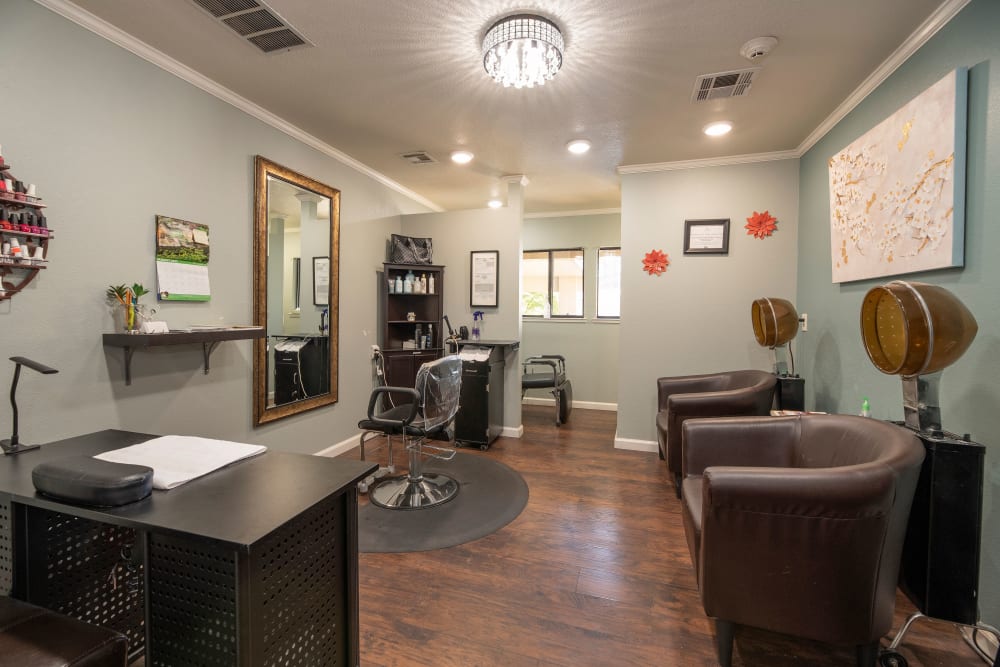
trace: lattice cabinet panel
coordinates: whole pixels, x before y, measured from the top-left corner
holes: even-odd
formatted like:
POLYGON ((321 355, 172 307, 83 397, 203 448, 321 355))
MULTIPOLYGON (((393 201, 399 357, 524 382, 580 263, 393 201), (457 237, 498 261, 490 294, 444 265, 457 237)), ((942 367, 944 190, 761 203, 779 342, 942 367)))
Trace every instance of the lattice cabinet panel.
POLYGON ((347 644, 348 631, 347 596, 343 583, 346 578, 346 551, 344 542, 345 498, 340 496, 312 508, 270 535, 255 546, 252 562, 253 579, 255 583, 253 601, 262 611, 260 633, 252 638, 255 648, 263 653, 261 664, 267 667, 326 667, 346 664, 350 650, 347 644))
POLYGON ((237 664, 238 643, 237 620, 237 565, 235 552, 201 541, 163 535, 151 534, 149 540, 150 602, 150 622, 155 630, 151 637, 147 665, 162 667, 200 667, 229 666, 237 664))
POLYGON ((97 522, 35 507, 27 507, 27 556, 36 566, 32 568, 26 591, 26 601, 84 621, 116 630, 127 636, 130 656, 141 654, 145 645, 143 548, 141 534, 132 529, 97 522))
POLYGON ((4 499, 0 504, 0 593, 8 595, 12 592, 13 582, 13 526, 11 518, 11 503, 4 499))

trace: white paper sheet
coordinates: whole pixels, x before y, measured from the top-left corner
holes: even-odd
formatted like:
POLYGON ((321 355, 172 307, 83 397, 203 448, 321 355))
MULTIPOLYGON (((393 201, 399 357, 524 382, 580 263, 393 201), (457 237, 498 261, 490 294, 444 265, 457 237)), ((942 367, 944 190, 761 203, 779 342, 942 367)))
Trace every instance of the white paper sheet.
POLYGON ((156 489, 171 489, 240 460, 258 455, 267 450, 266 446, 189 436, 167 435, 135 445, 102 453, 93 457, 107 461, 148 466, 154 470, 153 485, 156 489))

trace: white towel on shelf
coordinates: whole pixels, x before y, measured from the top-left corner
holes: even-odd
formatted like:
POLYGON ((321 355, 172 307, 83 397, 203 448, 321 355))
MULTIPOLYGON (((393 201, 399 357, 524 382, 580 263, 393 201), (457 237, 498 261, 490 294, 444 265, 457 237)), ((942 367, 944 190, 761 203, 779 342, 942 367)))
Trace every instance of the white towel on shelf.
POLYGON ((189 436, 167 435, 135 445, 98 454, 94 458, 114 462, 147 466, 153 469, 153 488, 165 490, 171 489, 240 460, 258 455, 267 450, 266 446, 189 436))

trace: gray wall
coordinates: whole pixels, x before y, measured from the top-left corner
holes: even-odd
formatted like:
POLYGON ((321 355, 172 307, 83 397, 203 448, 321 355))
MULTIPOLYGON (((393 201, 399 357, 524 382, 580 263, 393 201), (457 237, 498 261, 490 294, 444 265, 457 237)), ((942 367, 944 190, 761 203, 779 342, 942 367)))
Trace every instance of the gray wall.
MULTIPOLYGON (((356 433, 356 422, 365 411, 370 385, 368 349, 378 339, 371 267, 382 259, 386 234, 399 229, 399 215, 427 210, 399 194, 28 0, 4 0, 0 25, 0 59, 9 75, 3 79, 2 140, 4 155, 18 177, 37 185, 55 235, 50 247, 51 265, 26 290, 0 305, 0 351, 4 356, 23 355, 56 367, 61 373, 47 377, 25 371, 18 392, 22 439, 37 443, 104 428, 199 435, 265 444, 289 451, 315 452, 356 433), (135 353, 132 386, 124 386, 122 349, 102 347, 101 334, 114 326, 103 296, 107 285, 137 282, 154 287, 154 216, 161 214, 211 225, 211 301, 203 304, 160 303, 158 316, 174 326, 202 323, 246 324, 251 321, 253 156, 257 153, 341 190, 340 403, 258 429, 252 428, 252 345, 246 341, 221 343, 211 358, 211 374, 203 375, 200 346, 178 346, 135 353)), ((9 429, 9 411, 0 412, 0 431, 9 429)))
POLYGON ((965 268, 904 275, 903 279, 938 284, 954 292, 979 320, 979 335, 963 358, 943 373, 941 392, 943 426, 950 431, 969 434, 987 446, 987 481, 984 493, 985 518, 982 557, 981 610, 984 621, 1000 624, 1000 461, 998 446, 1000 391, 996 379, 1000 374, 1000 265, 995 258, 1000 241, 997 213, 1000 209, 1000 190, 996 181, 1000 170, 1000 3, 996 0, 975 0, 959 14, 820 141, 801 159, 799 275, 798 306, 810 311, 810 332, 803 339, 801 361, 806 379, 807 405, 823 411, 857 413, 862 396, 870 396, 874 418, 902 419, 900 380, 877 371, 865 354, 857 326, 862 298, 870 288, 895 278, 886 278, 842 284, 831 284, 828 172, 826 160, 956 67, 969 67, 968 160, 965 268))
POLYGON ((748 368, 772 369, 772 353, 756 344, 749 317, 752 300, 765 296, 795 299, 798 229, 798 160, 786 160, 741 165, 622 175, 622 318, 620 330, 618 422, 617 445, 651 448, 655 444, 656 377, 748 368), (684 220, 730 218, 729 255, 683 255, 684 220), (746 235, 746 217, 766 209, 778 219, 777 232, 762 240, 746 235), (671 263, 664 275, 650 276, 641 269, 644 255, 654 248, 668 253, 671 263))
MULTIPOLYGON (((587 407, 588 403, 602 404, 601 407, 613 407, 618 399, 619 320, 596 320, 597 264, 598 248, 620 246, 621 230, 621 215, 615 213, 559 217, 528 218, 523 222, 524 251, 584 247, 585 317, 581 320, 523 318, 522 358, 540 354, 561 354, 566 357, 567 373, 573 385, 574 402, 579 407, 587 407)), ((548 391, 534 390, 527 396, 553 400, 548 391)))
MULTIPOLYGON (((401 217, 403 234, 433 238, 434 264, 445 264, 444 308, 455 331, 463 324, 472 329, 472 314, 475 309, 485 312, 484 339, 503 340, 521 340, 519 311, 521 242, 523 206, 523 192, 521 184, 510 184, 506 206, 502 208, 405 215, 401 217), (499 250, 498 308, 470 308, 470 252, 474 250, 499 250)), ((521 425, 519 353, 515 351, 505 359, 504 416, 505 435, 519 434, 521 425)))

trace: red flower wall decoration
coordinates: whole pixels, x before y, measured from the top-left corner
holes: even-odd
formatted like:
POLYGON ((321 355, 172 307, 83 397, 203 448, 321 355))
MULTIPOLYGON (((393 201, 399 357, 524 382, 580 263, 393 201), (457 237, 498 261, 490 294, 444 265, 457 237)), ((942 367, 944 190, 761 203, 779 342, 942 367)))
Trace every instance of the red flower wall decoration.
POLYGON ((664 272, 670 263, 668 256, 661 250, 652 250, 646 254, 643 260, 643 270, 652 275, 658 276, 664 272))
POLYGON ((777 220, 766 211, 759 213, 754 211, 753 215, 747 218, 748 224, 744 226, 747 230, 747 234, 755 237, 759 239, 772 235, 776 228, 776 224, 777 220))

